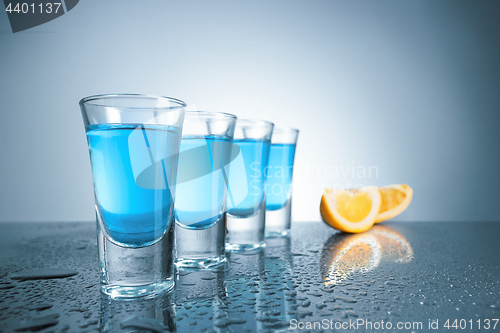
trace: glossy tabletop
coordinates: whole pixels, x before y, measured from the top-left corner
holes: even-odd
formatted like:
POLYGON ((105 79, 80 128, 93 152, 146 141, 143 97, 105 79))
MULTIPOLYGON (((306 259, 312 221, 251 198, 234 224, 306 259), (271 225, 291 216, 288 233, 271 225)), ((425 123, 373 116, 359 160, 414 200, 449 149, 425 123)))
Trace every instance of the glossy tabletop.
POLYGON ((320 222, 292 224, 292 235, 288 238, 268 239, 266 248, 260 252, 228 255, 228 265, 215 270, 177 272, 175 290, 154 297, 124 301, 111 299, 99 293, 95 223, 41 223, 0 223, 0 332, 25 331, 56 332, 262 332, 279 330, 304 331, 379 332, 479 332, 500 332, 500 259, 500 222, 441 222, 383 223, 362 234, 341 234, 320 222), (57 279, 27 280, 11 279, 17 272, 49 268, 79 271, 77 275, 57 279))

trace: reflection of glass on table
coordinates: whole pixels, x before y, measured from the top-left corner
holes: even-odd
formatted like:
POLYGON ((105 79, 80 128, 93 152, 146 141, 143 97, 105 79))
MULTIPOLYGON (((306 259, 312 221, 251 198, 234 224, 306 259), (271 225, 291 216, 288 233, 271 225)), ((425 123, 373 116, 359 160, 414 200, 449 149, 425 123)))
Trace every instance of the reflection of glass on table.
POLYGON ((162 331, 172 332, 176 331, 175 311, 173 298, 171 293, 166 293, 150 298, 141 298, 132 300, 128 302, 124 302, 120 300, 116 300, 106 295, 101 295, 100 321, 102 326, 101 332, 115 332, 123 330, 138 330, 164 332, 162 331))

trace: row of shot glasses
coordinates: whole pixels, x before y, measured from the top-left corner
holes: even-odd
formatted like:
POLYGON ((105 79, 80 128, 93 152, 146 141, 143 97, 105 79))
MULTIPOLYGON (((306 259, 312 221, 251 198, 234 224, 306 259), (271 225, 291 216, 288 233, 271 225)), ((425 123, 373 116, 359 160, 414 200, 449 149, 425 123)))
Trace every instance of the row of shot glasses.
POLYGON ((298 129, 274 128, 274 124, 268 121, 239 119, 233 114, 216 112, 194 111, 186 112, 186 104, 178 99, 140 95, 98 95, 81 99, 80 104, 87 134, 95 193, 101 290, 112 297, 133 297, 153 294, 173 288, 174 264, 180 269, 202 269, 219 266, 226 262, 226 251, 255 251, 265 247, 265 237, 281 237, 289 235, 291 218, 291 191, 294 159, 298 129))

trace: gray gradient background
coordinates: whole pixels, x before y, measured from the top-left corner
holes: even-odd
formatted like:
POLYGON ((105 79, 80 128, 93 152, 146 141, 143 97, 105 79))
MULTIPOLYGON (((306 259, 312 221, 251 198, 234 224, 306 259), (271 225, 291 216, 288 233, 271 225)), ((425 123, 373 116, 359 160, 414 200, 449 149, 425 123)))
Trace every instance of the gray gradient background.
POLYGON ((89 221, 94 219, 92 180, 84 130, 78 103, 79 98, 92 94, 133 92, 171 96, 185 100, 192 108, 233 113, 242 118, 259 118, 300 129, 294 181, 293 220, 319 220, 319 199, 325 186, 380 185, 407 182, 414 190, 413 203, 397 220, 404 221, 500 220, 500 1, 318 1, 304 0, 242 1, 110 1, 84 0, 62 17, 24 32, 12 34, 5 11, 0 14, 0 108, 2 123, 0 134, 0 221, 89 221), (364 176, 358 171, 371 166, 373 174, 364 176))

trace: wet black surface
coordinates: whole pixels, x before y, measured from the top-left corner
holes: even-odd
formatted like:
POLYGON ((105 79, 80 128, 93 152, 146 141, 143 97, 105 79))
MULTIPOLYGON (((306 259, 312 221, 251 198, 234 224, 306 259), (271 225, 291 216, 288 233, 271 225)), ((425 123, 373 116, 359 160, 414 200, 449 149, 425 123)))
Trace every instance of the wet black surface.
POLYGON ((251 254, 230 254, 228 266, 217 270, 179 273, 174 291, 151 298, 126 301, 113 300, 99 293, 95 227, 94 223, 0 223, 0 332, 32 331, 47 332, 246 332, 281 330, 310 331, 372 332, 500 331, 500 324, 494 320, 500 318, 500 223, 422 223, 383 223, 364 233, 355 235, 341 234, 321 223, 297 223, 293 225, 291 238, 268 240, 266 250, 251 254), (77 275, 65 278, 34 280, 16 280, 11 278, 24 271, 55 269, 78 271, 77 275), (429 322, 438 330, 429 329, 429 322))

